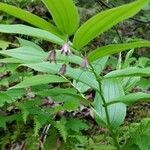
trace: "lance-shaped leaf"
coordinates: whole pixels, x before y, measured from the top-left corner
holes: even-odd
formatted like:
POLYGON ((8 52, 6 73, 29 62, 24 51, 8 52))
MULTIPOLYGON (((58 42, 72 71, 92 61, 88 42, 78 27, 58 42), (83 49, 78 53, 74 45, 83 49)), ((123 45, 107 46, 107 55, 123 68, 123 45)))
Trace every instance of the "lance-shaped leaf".
POLYGON ((77 8, 75 6, 72 0, 42 0, 44 4, 45 4, 52 16, 54 21, 59 29, 64 33, 68 35, 72 35, 77 29, 79 24, 79 20, 77 8))
MULTIPOLYGON (((9 58, 1 60, 0 59, 0 63, 1 61, 5 62, 3 61, 10 63, 10 62, 14 63, 18 63, 22 62, 24 63, 39 62, 50 61, 48 60, 47 60, 49 56, 49 53, 44 52, 44 50, 36 45, 30 45, 32 44, 27 42, 23 47, 7 50, 0 51, 0 55, 1 54, 12 57, 18 60, 14 60, 10 58, 8 59, 9 58), (29 46, 26 46, 27 44, 28 43, 29 46), (22 61, 19 61, 20 60, 22 61)), ((82 58, 78 56, 74 55, 73 54, 68 56, 64 55, 61 54, 60 50, 56 50, 56 61, 59 62, 65 62, 63 63, 69 62, 74 63, 80 65, 82 62, 82 58)))
POLYGON ((148 41, 141 41, 143 40, 135 42, 120 44, 113 44, 101 47, 96 49, 88 54, 88 60, 91 62, 101 57, 103 57, 109 55, 110 55, 121 52, 122 51, 123 51, 135 48, 146 47, 150 47, 150 42, 148 41))
POLYGON ((22 47, 9 50, 0 51, 0 54, 6 55, 11 57, 16 58, 20 60, 22 60, 28 62, 40 62, 45 60, 43 59, 47 57, 47 53, 41 50, 36 49, 38 48, 27 46, 24 47, 22 47))
POLYGON ((55 26, 43 19, 38 16, 37 16, 33 14, 28 11, 18 8, 14 6, 3 3, 0 3, 0 11, 4 12, 15 17, 28 23, 39 28, 46 30, 61 37, 62 37, 62 36, 59 31, 55 26))
POLYGON ((0 59, 0 63, 7 63, 8 64, 9 63, 14 64, 18 64, 25 63, 25 62, 18 59, 12 58, 2 58, 4 59, 0 59))
POLYGON ((20 38, 17 37, 18 43, 19 41, 20 47, 22 47, 29 46, 35 48, 35 49, 40 51, 44 51, 41 47, 33 42, 20 38))
POLYGON ((141 68, 132 67, 124 69, 113 71, 111 72, 106 75, 105 74, 105 78, 113 78, 122 77, 137 76, 150 76, 150 67, 145 68, 141 68))
MULTIPOLYGON (((86 84, 87 85, 92 88, 96 90, 98 90, 98 84, 95 78, 94 77, 92 72, 90 71, 77 68, 78 69, 71 68, 71 67, 67 65, 66 70, 65 76, 71 77, 73 79, 77 81, 79 81, 86 84), (92 79, 91 77, 92 75, 92 79)), ((40 72, 42 72, 54 74, 59 73, 60 67, 61 69, 62 64, 58 63, 57 64, 53 63, 45 62, 41 62, 43 63, 38 63, 26 64, 22 64, 22 66, 26 66, 40 72)))
MULTIPOLYGON (((106 103, 112 102, 113 99, 120 97, 124 95, 124 92, 120 82, 117 80, 113 79, 109 79, 102 82, 102 92, 106 102, 108 102, 106 103)), ((119 103, 117 104, 113 104, 115 105, 108 106, 108 110, 109 118, 111 125, 112 128, 115 129, 119 127, 122 123, 124 120, 126 113, 126 105, 119 103)), ((104 108, 102 99, 98 92, 97 91, 96 96, 94 102, 94 109, 96 121, 101 124, 108 125, 108 121, 106 115, 105 109, 104 108)))
MULTIPOLYGON (((91 64, 95 70, 97 74, 100 74, 106 65, 107 61, 108 61, 108 57, 106 56, 107 57, 100 58, 93 62, 91 64)), ((77 89, 82 93, 86 92, 89 88, 90 90, 90 87, 85 84, 81 82, 79 82, 75 80, 74 81, 73 83, 76 88, 77 89)), ((93 79, 94 77, 94 76, 92 73, 90 78, 93 79)))
POLYGON ((96 37, 101 34, 103 33, 118 23, 133 16, 138 12, 139 12, 142 7, 147 3, 150 1, 148 0, 137 0, 138 1, 118 7, 107 10, 100 13, 96 15, 83 24, 78 30, 75 35, 73 42, 74 47, 78 50, 81 50, 82 46, 83 47, 96 37))
POLYGON ((53 75, 35 75, 37 76, 29 77, 25 79, 21 82, 15 86, 10 89, 26 88, 32 86, 40 85, 44 84, 53 83, 60 83, 67 82, 69 81, 59 76, 53 75))
POLYGON ((117 103, 123 103, 127 105, 130 105, 137 102, 143 101, 150 102, 150 94, 139 92, 138 93, 134 93, 119 97, 112 100, 112 101, 107 103, 107 107, 109 105, 113 105, 117 103))
POLYGON ((60 44, 60 45, 64 43, 64 41, 60 38, 57 36, 47 31, 40 29, 24 25, 19 24, 15 25, 8 25, 0 24, 0 33, 18 34, 21 34, 30 36, 39 38, 45 40, 58 44, 60 44))

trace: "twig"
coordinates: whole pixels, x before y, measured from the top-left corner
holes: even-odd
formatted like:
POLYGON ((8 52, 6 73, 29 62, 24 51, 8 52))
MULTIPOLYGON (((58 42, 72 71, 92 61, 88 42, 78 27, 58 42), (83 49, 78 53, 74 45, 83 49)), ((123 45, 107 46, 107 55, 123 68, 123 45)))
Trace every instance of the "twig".
POLYGON ((40 138, 40 141, 44 144, 46 140, 47 134, 51 126, 51 124, 47 125, 46 125, 43 130, 40 138))

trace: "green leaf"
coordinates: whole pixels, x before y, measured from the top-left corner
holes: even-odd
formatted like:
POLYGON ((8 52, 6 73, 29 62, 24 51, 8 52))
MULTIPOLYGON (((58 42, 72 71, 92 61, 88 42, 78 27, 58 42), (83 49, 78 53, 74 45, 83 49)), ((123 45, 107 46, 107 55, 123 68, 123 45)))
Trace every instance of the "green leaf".
POLYGON ((66 125, 66 121, 63 117, 60 121, 56 121, 55 125, 54 126, 59 132, 62 137, 65 143, 67 141, 68 131, 67 133, 66 125))
POLYGON ((11 103, 22 97, 24 93, 24 90, 9 90, 5 92, 0 92, 0 107, 1 107, 6 103, 11 103))
POLYGON ((62 37, 62 36, 56 27, 50 23, 43 19, 38 16, 37 16, 33 14, 28 11, 18 8, 14 6, 9 5, 4 3, 0 3, 0 11, 2 11, 17 18, 22 20, 30 24, 35 26, 36 27, 46 30, 61 37, 62 37))
POLYGON ((150 42, 148 41, 139 41, 135 42, 120 44, 113 44, 106 46, 101 47, 96 49, 96 50, 93 51, 88 54, 88 60, 91 62, 101 57, 114 54, 123 51, 135 48, 146 47, 150 47, 150 42))
POLYGON ((41 90, 37 92, 34 93, 37 95, 45 97, 46 96, 51 96, 53 99, 53 101, 60 101, 62 98, 63 96, 63 100, 62 100, 63 102, 67 101, 71 104, 70 100, 73 101, 73 100, 78 102, 79 101, 85 105, 86 105, 90 106, 90 102, 83 97, 84 96, 79 95, 75 89, 73 88, 64 88, 66 89, 62 88, 64 89, 60 88, 55 88, 51 89, 41 90))
POLYGON ((76 49, 79 50, 87 44, 96 37, 101 34, 108 30, 115 25, 120 22, 133 16, 142 9, 144 5, 150 1, 148 0, 136 0, 138 1, 118 7, 114 8, 101 12, 90 19, 81 26, 76 33, 73 42, 73 44, 76 49))
POLYGON ((81 120, 77 119, 71 119, 67 121, 66 126, 67 129, 70 129, 74 131, 79 132, 81 130, 87 130, 89 128, 87 124, 81 120))
POLYGON ((149 134, 145 135, 147 134, 139 136, 135 139, 135 142, 138 146, 140 149, 141 150, 149 150, 150 146, 150 135, 149 134))
POLYGON ((66 94, 70 95, 68 94, 72 95, 76 94, 76 90, 73 88, 54 88, 52 89, 41 90, 37 92, 36 91, 36 95, 45 96, 53 96, 51 95, 55 96, 56 94, 56 96, 60 94, 66 94))
POLYGON ((21 82, 15 86, 13 87, 11 87, 11 89, 26 88, 32 86, 40 85, 44 84, 53 83, 60 83, 67 82, 69 81, 59 76, 53 75, 37 75, 35 76, 26 78, 21 82))
POLYGON ((150 88, 150 80, 148 79, 141 79, 136 85, 140 87, 141 88, 146 89, 150 88))
POLYGON ((14 64, 18 64, 25 63, 25 62, 18 59, 12 58, 3 58, 5 59, 0 59, 0 62, 3 63, 7 63, 8 64, 9 63, 14 64))
MULTIPOLYGON (((18 62, 16 63, 21 62, 29 63, 34 62, 42 62, 47 61, 46 59, 48 58, 49 54, 49 53, 44 52, 44 50, 37 45, 35 44, 36 45, 31 44, 29 41, 25 43, 23 44, 24 43, 20 44, 24 47, 22 47, 8 50, 0 51, 0 55, 1 54, 12 57, 17 59, 19 60, 14 60, 14 62, 13 62, 13 58, 12 61, 10 58, 5 60, 5 59, 1 61, 5 61, 8 60, 6 61, 11 62, 13 63, 18 62), (22 61, 19 61, 20 60, 22 61)), ((82 62, 83 61, 81 57, 74 55, 73 54, 69 56, 63 55, 62 55, 60 50, 56 50, 56 61, 59 62, 65 62, 63 63, 69 62, 74 63, 80 65, 82 62)))
MULTIPOLYGON (((118 80, 112 79, 108 79, 110 80, 103 81, 102 84, 102 92, 106 102, 109 103, 110 101, 111 103, 114 98, 117 98, 124 95, 124 92, 120 82, 118 80)), ((119 103, 118 104, 112 105, 108 107, 108 112, 110 120, 111 126, 114 129, 118 128, 123 122, 126 114, 126 105, 119 103)), ((102 100, 101 96, 97 93, 96 92, 96 96, 94 102, 94 109, 96 121, 100 124, 102 123, 106 125, 108 125, 107 118, 106 120, 106 115, 102 100)))
POLYGON ((42 39, 48 41, 61 45, 65 42, 62 39, 55 35, 47 31, 40 29, 32 27, 25 25, 18 24, 16 25, 8 25, 0 24, 0 33, 16 34, 21 34, 30 36, 42 39))
POLYGON ((124 77, 135 76, 150 76, 150 67, 144 68, 129 67, 129 68, 119 70, 113 71, 104 76, 105 79, 110 78, 124 77))
POLYGON ((52 16, 54 21, 59 29, 64 33, 68 35, 72 35, 77 29, 79 24, 79 20, 77 8, 75 6, 72 0, 42 0, 44 4, 45 4, 52 16))
POLYGON ((73 54, 68 56, 64 55, 62 55, 60 50, 56 50, 56 61, 62 62, 66 62, 64 63, 69 62, 76 64, 81 65, 81 64, 83 60, 82 58, 78 56, 73 54))
MULTIPOLYGON (((104 68, 107 62, 108 58, 107 55, 106 57, 100 58, 97 60, 91 63, 91 64, 95 70, 97 74, 100 74, 104 68)), ((81 82, 78 82, 77 80, 77 83, 75 79, 73 83, 74 85, 74 87, 80 91, 82 93, 86 92, 89 88, 90 90, 90 87, 85 84, 81 82)), ((91 73, 91 79, 95 78, 94 77, 93 73, 92 75, 91 73)))
POLYGON ((12 100, 12 98, 5 93, 0 93, 0 107, 1 107, 7 102, 12 100))
MULTIPOLYGON (((64 110, 69 111, 76 111, 79 107, 79 100, 72 100, 71 98, 71 101, 68 101, 64 102, 63 106, 60 106, 61 107, 63 108, 59 110, 61 111, 58 112, 62 111, 66 111, 64 110)), ((56 108, 57 108, 57 107, 56 106, 56 108)), ((54 107, 54 109, 55 109, 55 108, 54 107)), ((58 106, 58 107, 59 107, 59 106, 58 106)))
POLYGON ((135 77, 131 76, 129 77, 125 77, 121 78, 121 82, 124 90, 125 92, 126 93, 127 93, 133 89, 136 85, 137 82, 141 80, 141 77, 135 77))
POLYGON ((123 96, 119 97, 114 99, 110 102, 107 103, 107 105, 113 105, 111 104, 121 103, 119 102, 126 104, 126 105, 130 105, 137 102, 141 101, 145 101, 150 102, 150 94, 139 92, 137 93, 130 94, 123 96))
POLYGON ((0 51, 2 49, 3 50, 7 49, 7 46, 8 48, 11 43, 6 41, 0 40, 0 51))
MULTIPOLYGON (((77 68, 78 69, 72 68, 69 66, 67 66, 66 71, 65 77, 66 76, 71 77, 73 79, 77 81, 79 81, 86 84, 87 85, 96 90, 98 89, 98 84, 95 78, 94 77, 93 73, 90 71, 77 68), (93 78, 90 77, 93 76, 93 78)), ((52 73, 52 74, 59 73, 60 67, 61 69, 62 64, 58 63, 57 64, 53 63, 45 62, 41 62, 43 63, 22 64, 22 66, 26 66, 33 69, 41 72, 52 73)))
POLYGON ((27 47, 22 47, 9 50, 0 51, 0 55, 1 54, 13 57, 14 58, 28 62, 38 62, 45 61, 43 60, 47 57, 47 53, 41 50, 36 49, 38 48, 33 47, 25 46, 27 47))
POLYGON ((38 45, 33 42, 20 38, 17 37, 17 39, 19 42, 21 47, 24 47, 29 46, 35 48, 36 50, 43 51, 43 49, 38 45))

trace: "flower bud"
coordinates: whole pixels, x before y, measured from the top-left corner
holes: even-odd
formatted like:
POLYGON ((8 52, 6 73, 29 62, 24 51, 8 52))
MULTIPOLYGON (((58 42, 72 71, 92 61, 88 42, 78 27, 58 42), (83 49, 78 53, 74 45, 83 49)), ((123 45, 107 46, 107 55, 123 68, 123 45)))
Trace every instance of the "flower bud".
POLYGON ((55 62, 56 64, 56 52, 57 51, 53 50, 51 51, 50 51, 48 56, 46 60, 51 62, 55 62))
POLYGON ((61 75, 65 75, 66 71, 66 66, 67 68, 66 64, 63 64, 60 69, 59 72, 61 75))
POLYGON ((88 62, 87 57, 84 57, 84 58, 81 64, 81 68, 86 69, 87 69, 89 65, 88 62))

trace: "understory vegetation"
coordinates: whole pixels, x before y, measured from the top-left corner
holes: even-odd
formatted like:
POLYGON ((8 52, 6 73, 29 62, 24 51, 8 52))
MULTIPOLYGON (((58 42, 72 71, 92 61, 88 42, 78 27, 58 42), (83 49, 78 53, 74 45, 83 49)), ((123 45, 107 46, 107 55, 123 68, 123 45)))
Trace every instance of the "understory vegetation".
POLYGON ((0 150, 149 150, 150 146, 150 45, 150 0, 46 0, 1 0, 0 5, 0 150))

